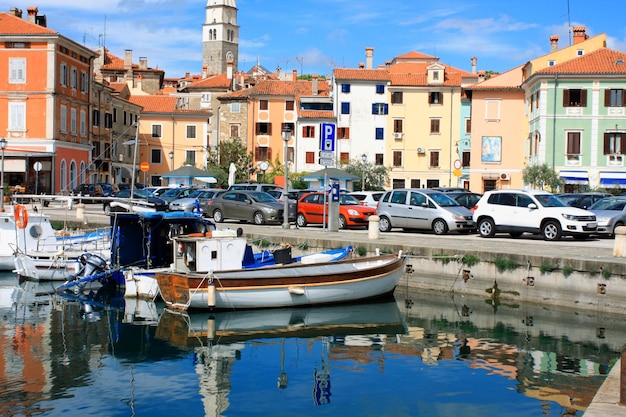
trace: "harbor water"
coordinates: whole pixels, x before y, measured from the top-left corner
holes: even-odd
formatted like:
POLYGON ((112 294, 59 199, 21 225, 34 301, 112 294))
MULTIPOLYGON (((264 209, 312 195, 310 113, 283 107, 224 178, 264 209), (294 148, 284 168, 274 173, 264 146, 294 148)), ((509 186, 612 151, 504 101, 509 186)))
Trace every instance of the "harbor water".
POLYGON ((13 274, 1 274, 0 285, 0 416, 57 416, 90 415, 159 417, 175 415, 204 416, 340 416, 581 416, 618 357, 626 340, 626 324, 620 316, 554 308, 544 305, 514 304, 456 293, 424 292, 397 287, 394 298, 382 302, 325 307, 212 313, 207 311, 184 313, 166 311, 161 303, 122 299, 115 294, 95 292, 85 297, 53 295, 53 283, 19 282, 13 274))

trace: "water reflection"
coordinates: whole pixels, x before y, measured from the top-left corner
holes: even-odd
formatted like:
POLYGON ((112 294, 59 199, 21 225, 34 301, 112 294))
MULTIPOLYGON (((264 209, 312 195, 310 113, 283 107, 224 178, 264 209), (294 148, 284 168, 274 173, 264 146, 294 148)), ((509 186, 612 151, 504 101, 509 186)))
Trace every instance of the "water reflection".
POLYGON ((50 283, 18 282, 11 274, 0 276, 0 415, 57 414, 76 412, 91 415, 170 415, 184 409, 186 414, 211 416, 320 414, 389 415, 537 415, 570 416, 582 414, 621 351, 626 335, 626 325, 620 317, 531 305, 495 304, 486 299, 439 293, 414 293, 398 287, 394 301, 334 307, 189 314, 164 311, 161 304, 124 300, 115 294, 93 293, 79 300, 53 295, 50 283))

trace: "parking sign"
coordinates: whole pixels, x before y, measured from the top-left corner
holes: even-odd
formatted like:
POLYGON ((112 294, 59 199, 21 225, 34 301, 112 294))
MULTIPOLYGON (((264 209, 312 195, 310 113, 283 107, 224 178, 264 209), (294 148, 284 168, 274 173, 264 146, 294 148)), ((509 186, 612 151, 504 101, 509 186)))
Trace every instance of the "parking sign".
POLYGON ((333 151, 334 153, 335 147, 335 140, 336 124, 322 123, 321 126, 321 138, 320 149, 323 151, 333 151))

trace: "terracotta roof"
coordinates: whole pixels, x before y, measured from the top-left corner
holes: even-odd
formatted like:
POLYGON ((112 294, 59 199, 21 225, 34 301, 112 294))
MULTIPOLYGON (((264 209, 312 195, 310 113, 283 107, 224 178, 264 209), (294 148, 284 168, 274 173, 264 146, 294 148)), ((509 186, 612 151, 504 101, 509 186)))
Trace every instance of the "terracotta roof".
POLYGON ((206 78, 197 80, 193 79, 191 84, 187 86, 188 88, 211 87, 217 87, 228 88, 231 86, 232 80, 229 80, 226 73, 221 74, 213 75, 206 78))
MULTIPOLYGON (((101 69, 108 70, 125 70, 125 64, 124 59, 110 53, 108 49, 105 50, 104 64, 101 67, 101 69)), ((156 68, 149 68, 142 70, 139 65, 135 63, 131 63, 131 67, 133 71, 150 71, 152 72, 157 71, 164 72, 163 70, 156 68)))
POLYGON ((523 81, 522 69, 524 65, 519 66, 514 68, 501 74, 495 75, 479 83, 466 87, 466 89, 473 90, 516 90, 521 89, 521 85, 523 81))
POLYGON ((112 82, 108 85, 116 92, 120 92, 124 90, 126 88, 128 88, 127 84, 122 82, 112 82))
POLYGON ((323 110, 300 110, 299 114, 300 118, 321 119, 321 118, 326 119, 334 119, 335 117, 334 113, 333 111, 323 110))
MULTIPOLYGON (((307 80, 289 81, 264 80, 249 89, 250 91, 249 95, 263 95, 274 96, 278 95, 287 96, 294 96, 298 97, 302 95, 310 96, 313 95, 312 86, 312 82, 307 80)), ((318 81, 318 95, 323 96, 327 96, 330 91, 330 87, 325 81, 318 81)))
POLYGON ((153 95, 151 96, 148 95, 144 96, 131 96, 129 99, 130 102, 139 105, 143 108, 142 112, 172 112, 176 111, 177 98, 176 97, 161 95, 153 95))
POLYGON ((10 13, 2 12, 4 13, 0 13, 0 35, 50 35, 54 34, 59 35, 59 32, 53 30, 31 22, 22 18, 20 18, 10 13))
POLYGON ((335 68, 334 71, 335 79, 342 80, 354 80, 377 81, 387 81, 390 79, 387 69, 365 69, 343 68, 335 68))
POLYGON ((439 58, 435 56, 429 55, 420 52, 414 51, 413 51, 408 53, 395 57, 395 59, 431 59, 437 62, 439 58))
POLYGON ((565 62, 537 71, 536 74, 626 74, 626 53, 606 48, 602 48, 565 62))

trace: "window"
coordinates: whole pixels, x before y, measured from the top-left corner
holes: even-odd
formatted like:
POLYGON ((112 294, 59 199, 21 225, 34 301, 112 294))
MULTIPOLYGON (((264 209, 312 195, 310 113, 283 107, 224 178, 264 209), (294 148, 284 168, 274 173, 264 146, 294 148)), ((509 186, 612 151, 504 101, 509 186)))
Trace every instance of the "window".
POLYGON ((271 148, 267 147, 256 147, 255 150, 255 160, 258 161, 270 161, 272 157, 271 152, 271 148))
POLYGON ((549 60, 548 63, 549 66, 554 66, 556 62, 553 60, 549 60))
POLYGON ((201 98, 201 106, 202 108, 206 108, 210 107, 211 99, 211 93, 202 93, 201 98))
POLYGON ((104 114, 104 127, 108 129, 112 128, 112 114, 107 112, 107 113, 104 114))
POLYGON ((344 93, 350 93, 350 84, 341 84, 341 92, 344 93))
POLYGON ((21 84, 26 83, 26 58, 9 58, 9 73, 10 71, 9 79, 9 83, 14 84, 21 84))
POLYGON ((314 164, 315 162, 315 152, 306 152, 305 155, 305 163, 310 164, 314 164))
POLYGON ((350 161, 350 159, 349 152, 340 152, 339 155, 340 163, 344 164, 348 164, 350 161))
POLYGON ((156 149, 151 149, 151 160, 150 162, 154 164, 161 164, 162 162, 162 150, 159 148, 154 148, 156 149))
POLYGON ((100 111, 96 109, 94 109, 92 113, 92 125, 97 127, 100 123, 100 111))
POLYGON ((436 118, 432 118, 430 121, 430 133, 433 134, 439 134, 440 132, 440 119, 436 118))
POLYGON ((375 165, 380 166, 382 166, 384 163, 384 154, 380 153, 376 154, 375 155, 375 165))
POLYGON ((302 126, 302 134, 303 138, 315 138, 315 126, 302 126))
POLYGON ((372 106, 372 114, 377 115, 384 115, 388 114, 388 104, 386 103, 373 103, 372 106))
POLYGON ((240 136, 240 126, 237 124, 231 124, 230 127, 230 137, 233 138, 239 138, 240 136))
POLYGON ((430 91, 428 100, 429 104, 443 104, 443 96, 441 92, 431 92, 430 91))
POLYGON ((70 85, 72 89, 77 89, 78 87, 78 72, 76 68, 72 67, 71 70, 71 72, 70 85))
POLYGON ((231 103, 230 105, 230 109, 231 113, 239 113, 240 111, 240 103, 236 102, 238 103, 231 103))
POLYGON ((162 130, 162 126, 159 124, 155 124, 153 125, 152 126, 152 132, 151 136, 155 138, 160 138, 162 133, 161 130, 162 130))
POLYGON ((294 101, 292 100, 287 100, 285 103, 285 110, 288 111, 293 111, 295 107, 294 101))
POLYGON ((262 110, 268 110, 269 106, 269 104, 268 100, 260 100, 259 103, 259 109, 262 110))
POLYGON ((63 63, 60 66, 60 71, 59 75, 60 79, 60 84, 63 86, 67 86, 69 81, 69 73, 68 69, 67 64, 63 63))
POLYGON ((462 167, 465 168, 470 167, 470 151, 463 151, 462 154, 462 167))
POLYGON ((271 123, 263 122, 258 122, 257 124, 256 122, 256 127, 255 131, 256 135, 270 135, 272 134, 271 123))
POLYGON ((401 167, 402 165, 402 151, 396 150, 397 151, 393 151, 393 167, 401 167))
POLYGON ((117 109, 115 106, 113 109, 113 122, 117 122, 117 109))
POLYGON ((70 113, 70 124, 71 134, 76 134, 77 132, 77 112, 75 108, 71 108, 70 113))
POLYGON ((581 158, 581 132, 567 132, 567 140, 566 147, 567 145, 566 154, 566 161, 568 165, 579 165, 581 158))
POLYGON ((348 102, 342 102, 341 105, 341 114, 350 114, 350 103, 348 102))
POLYGON ((605 92, 605 107, 626 107, 626 97, 625 90, 619 89, 606 89, 605 92))
POLYGON ((626 134, 619 132, 613 132, 609 133, 604 133, 604 155, 615 154, 622 154, 626 153, 626 134))
POLYGON ((587 95, 587 91, 583 89, 567 89, 563 91, 563 107, 586 107, 587 95))
POLYGON ((419 179, 411 179, 410 182, 410 188, 421 188, 421 180, 419 179))
POLYGON ((85 136, 86 134, 86 112, 83 110, 81 110, 80 113, 80 134, 81 136, 85 136))
POLYGON ((485 103, 486 106, 485 111, 485 119, 489 121, 495 121, 500 120, 500 100, 486 100, 485 103))
POLYGON ((194 150, 187 150, 186 153, 185 165, 190 165, 195 166, 196 160, 196 151, 194 150))
POLYGON ((81 72, 81 86, 80 91, 84 93, 87 93, 88 91, 89 83, 89 79, 86 72, 82 71, 81 72))
POLYGON ((394 119, 393 122, 393 132, 396 133, 401 133, 404 131, 403 128, 403 119, 394 119))
POLYGON ((439 71, 433 71, 432 76, 433 74, 433 80, 438 81, 439 79, 439 71))
POLYGON ((429 167, 432 168, 438 168, 440 163, 439 159, 440 155, 440 152, 438 151, 431 151, 430 154, 429 163, 429 167))
POLYGON ((375 131, 375 139, 378 140, 383 140, 384 138, 384 128, 376 128, 375 131))
POLYGON ((465 121, 465 134, 471 134, 471 118, 466 118, 465 121))
POLYGON ((535 94, 535 108, 537 109, 539 108, 540 98, 540 93, 538 90, 535 94))
POLYGON ((350 137, 350 128, 348 127, 341 127, 337 128, 337 138, 340 139, 349 139, 350 137))
POLYGON ((376 87, 376 94, 384 94, 385 92, 385 86, 382 84, 377 84, 376 87))
POLYGON ((186 138, 189 139, 195 139, 196 137, 196 126, 194 125, 188 125, 186 128, 186 138))
POLYGON ((391 103, 394 104, 403 104, 403 92, 393 92, 391 95, 391 103))
MULTIPOLYGON (((61 105, 60 110, 60 130, 63 134, 67 132, 67 108, 65 105, 61 105)), ((94 110, 94 113, 98 111, 94 110)))
POLYGON ((26 130, 26 103, 20 102, 9 102, 9 122, 8 131, 22 131, 22 132, 26 130))
POLYGON ((392 188, 394 189, 405 188, 405 180, 403 179, 393 179, 392 182, 392 188))

